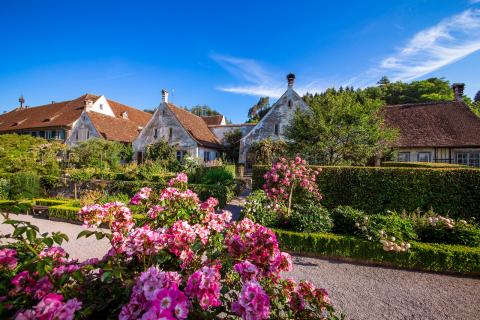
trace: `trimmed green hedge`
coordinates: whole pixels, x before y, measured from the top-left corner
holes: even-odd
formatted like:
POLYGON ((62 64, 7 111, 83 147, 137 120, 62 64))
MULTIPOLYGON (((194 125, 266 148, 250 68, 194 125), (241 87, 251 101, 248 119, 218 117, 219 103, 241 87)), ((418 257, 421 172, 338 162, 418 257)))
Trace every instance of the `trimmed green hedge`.
MULTIPOLYGON (((480 170, 472 169, 397 168, 367 167, 334 167, 324 166, 317 180, 321 192, 324 197, 322 204, 331 209, 341 205, 347 205, 371 213, 381 213, 387 210, 396 211, 405 210, 411 212, 418 208, 425 211, 433 208, 435 212, 453 217, 464 218, 474 217, 480 220, 480 170)), ((253 189, 260 189, 264 181, 263 175, 269 170, 271 166, 253 166, 253 189)))
POLYGON ((468 166, 464 165, 456 164, 444 163, 422 162, 395 162, 391 161, 393 162, 382 162, 381 166, 384 167, 406 167, 427 168, 469 168, 468 166))
POLYGON ((67 204, 71 203, 74 200, 62 199, 52 199, 36 198, 38 199, 33 199, 33 201, 35 205, 44 206, 55 206, 67 204))
POLYGON ((442 272, 451 272, 476 275, 480 274, 480 248, 476 248, 457 245, 431 244, 412 242, 410 251, 398 253, 384 251, 380 243, 371 242, 350 236, 345 236, 323 233, 310 233, 312 234, 294 232, 276 229, 275 232, 281 247, 285 250, 301 253, 313 254, 328 257, 339 257, 356 259, 378 263, 387 265, 391 265, 403 268, 442 272))
POLYGON ((48 208, 48 216, 49 218, 53 218, 76 222, 81 222, 79 221, 77 213, 79 212, 80 208, 76 207, 74 207, 64 204, 65 205, 60 205, 52 206, 48 208))
POLYGON ((217 198, 219 202, 219 208, 223 208, 227 203, 234 195, 234 190, 226 186, 222 185, 217 185, 195 184, 188 184, 188 188, 197 193, 201 201, 203 201, 211 197, 217 198))

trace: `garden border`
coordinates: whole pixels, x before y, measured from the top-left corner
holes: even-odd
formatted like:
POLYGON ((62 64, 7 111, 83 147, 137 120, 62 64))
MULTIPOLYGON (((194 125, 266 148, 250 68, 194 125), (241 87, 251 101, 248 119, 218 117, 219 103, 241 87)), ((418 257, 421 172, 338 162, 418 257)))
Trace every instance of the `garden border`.
POLYGON ((361 239, 351 236, 323 233, 302 233, 277 229, 273 229, 282 248, 296 254, 341 260, 366 264, 405 269, 475 276, 480 276, 480 248, 476 248, 458 245, 436 244, 412 242, 410 250, 406 252, 388 252, 384 251, 381 244, 361 239))

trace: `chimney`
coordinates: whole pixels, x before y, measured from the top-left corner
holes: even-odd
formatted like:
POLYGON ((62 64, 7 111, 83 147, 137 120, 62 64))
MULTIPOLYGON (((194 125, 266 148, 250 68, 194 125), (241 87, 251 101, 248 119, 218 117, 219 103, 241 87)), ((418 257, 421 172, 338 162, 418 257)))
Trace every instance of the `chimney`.
POLYGON ((162 102, 167 103, 168 103, 168 95, 169 95, 168 91, 167 91, 164 89, 162 89, 162 102))
POLYGON ((20 105, 20 108, 21 110, 25 108, 24 107, 25 100, 23 96, 24 95, 21 95, 18 101, 19 101, 20 105))
POLYGON ((453 86, 452 87, 454 95, 454 100, 457 101, 463 101, 463 94, 465 86, 465 84, 463 83, 455 83, 451 85, 453 86))
POLYGON ((93 105, 93 101, 91 99, 88 99, 84 100, 85 109, 86 111, 90 111, 90 109, 91 109, 93 105))
POLYGON ((293 73, 289 73, 287 76, 288 87, 290 88, 294 86, 293 85, 295 80, 295 75, 293 73))

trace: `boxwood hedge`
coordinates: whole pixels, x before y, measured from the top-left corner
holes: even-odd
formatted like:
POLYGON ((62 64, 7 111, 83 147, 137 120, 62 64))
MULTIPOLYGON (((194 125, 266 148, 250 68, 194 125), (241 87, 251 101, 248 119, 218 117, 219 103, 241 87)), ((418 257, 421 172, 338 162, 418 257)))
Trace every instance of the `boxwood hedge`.
MULTIPOLYGON (((322 201, 327 208, 334 208, 340 205, 348 205, 372 213, 381 213, 387 210, 398 211, 406 210, 411 212, 417 209, 426 210, 432 208, 438 213, 458 218, 465 218, 474 217, 480 220, 480 170, 465 168, 407 168, 385 167, 353 167, 341 166, 335 167, 323 166, 317 182, 324 197, 322 201)), ((264 182, 263 175, 271 168, 268 166, 253 166, 253 189, 261 188, 264 182)))
POLYGON ((480 248, 469 247, 457 245, 431 244, 412 242, 410 251, 400 253, 383 251, 381 243, 372 242, 354 237, 323 233, 300 233, 276 229, 275 233, 282 249, 298 253, 311 254, 327 257, 357 259, 374 263, 410 269, 416 269, 440 272, 448 272, 478 275, 480 274, 480 248))
POLYGON ((77 214, 79 212, 80 208, 67 205, 68 204, 64 204, 62 205, 50 206, 48 209, 48 215, 49 219, 53 218, 56 219, 65 220, 71 222, 76 222, 80 223, 80 221, 77 214))

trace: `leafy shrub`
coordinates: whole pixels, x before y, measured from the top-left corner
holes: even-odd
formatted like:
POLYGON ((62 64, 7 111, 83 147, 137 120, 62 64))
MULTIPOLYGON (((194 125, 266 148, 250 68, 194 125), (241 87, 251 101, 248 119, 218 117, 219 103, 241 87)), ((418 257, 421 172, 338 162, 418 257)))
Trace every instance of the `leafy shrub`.
POLYGON ((10 185, 9 180, 4 178, 0 178, 0 199, 8 199, 10 190, 10 185))
POLYGON ((39 196, 40 189, 40 179, 36 174, 32 173, 23 172, 19 172, 11 176, 10 181, 10 199, 31 199, 39 196))
POLYGON ((130 156, 131 150, 130 152, 131 147, 118 142, 97 138, 89 139, 80 143, 71 149, 70 158, 70 164, 78 168, 96 168, 102 171, 106 169, 115 169, 119 167, 121 159, 128 159, 130 156))
POLYGON ((45 190, 49 190, 57 187, 60 186, 60 177, 57 175, 44 175, 40 177, 40 184, 45 190))
POLYGON ((150 161, 146 161, 141 165, 137 167, 135 172, 136 178, 134 179, 142 180, 146 180, 150 181, 154 179, 152 178, 157 175, 161 175, 166 173, 167 172, 166 168, 162 163, 158 162, 150 161))
POLYGON ((104 192, 100 190, 94 189, 90 190, 87 190, 81 194, 80 201, 81 206, 90 205, 97 203, 104 195, 104 192))
POLYGON ((277 212, 273 209, 273 205, 270 199, 268 198, 263 190, 254 190, 251 194, 247 196, 245 205, 243 209, 241 214, 242 218, 248 218, 257 223, 264 225, 268 227, 277 227, 279 223, 279 216, 277 212))
POLYGON ((354 226, 359 220, 363 219, 366 215, 363 211, 355 209, 349 206, 339 206, 331 211, 331 216, 333 220, 333 233, 352 235, 359 234, 359 229, 354 226))
POLYGON ((359 227, 368 239, 380 239, 384 238, 393 239, 390 241, 408 242, 417 239, 417 235, 414 228, 414 224, 412 220, 404 218, 395 214, 391 214, 389 215, 373 215, 362 217, 364 218, 357 222, 359 227))
POLYGON ((453 272, 467 274, 480 275, 480 248, 475 248, 457 245, 437 244, 430 244, 415 242, 411 242, 411 249, 405 252, 388 252, 383 250, 381 243, 373 243, 369 241, 350 236, 337 235, 325 233, 303 233, 281 230, 275 230, 278 239, 280 244, 283 249, 300 253, 306 253, 329 257, 341 257, 384 264, 388 266, 392 265, 404 268, 413 269, 418 269, 441 272, 453 272))
POLYGON ((290 230, 302 232, 331 232, 333 225, 332 219, 328 210, 320 205, 317 201, 308 200, 302 204, 294 204, 292 213, 287 222, 289 231, 290 230))
POLYGON ((480 228, 475 225, 476 224, 468 223, 463 220, 453 222, 453 226, 449 226, 441 220, 436 223, 431 222, 432 217, 424 216, 417 220, 416 231, 420 241, 425 242, 436 243, 457 244, 475 247, 480 246, 480 228))
POLYGON ((67 173, 72 181, 77 182, 86 182, 92 180, 95 174, 95 169, 93 168, 82 168, 80 169, 69 169, 68 168, 67 173))
POLYGON ((234 182, 235 175, 229 170, 224 166, 220 166, 222 167, 210 167, 205 169, 201 179, 201 183, 204 184, 213 184, 232 185, 234 182))
MULTIPOLYGON (((331 209, 341 205, 348 205, 372 214, 381 213, 387 210, 412 212, 417 209, 426 211, 432 208, 440 214, 448 214, 455 218, 464 218, 475 217, 478 221, 480 217, 480 170, 472 169, 399 168, 347 167, 327 167, 322 167, 322 173, 318 176, 317 183, 324 198, 321 204, 331 209)), ((271 166, 254 166, 253 173, 253 189, 260 189, 264 183, 263 175, 269 170, 271 166)))

